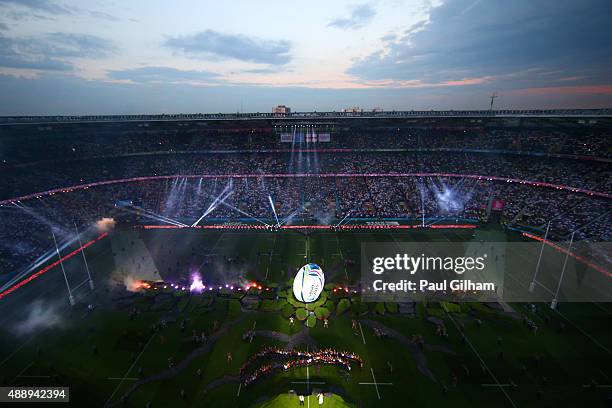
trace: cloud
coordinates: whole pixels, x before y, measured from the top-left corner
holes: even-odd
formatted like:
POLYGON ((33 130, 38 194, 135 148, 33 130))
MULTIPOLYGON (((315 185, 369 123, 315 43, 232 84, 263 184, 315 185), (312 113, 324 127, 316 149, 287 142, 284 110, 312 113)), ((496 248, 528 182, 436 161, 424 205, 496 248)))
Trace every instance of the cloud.
POLYGON ((8 30, 8 25, 2 22, 0 22, 0 31, 4 31, 8 30))
POLYGON ((129 80, 133 82, 143 83, 152 82, 219 82, 219 74, 207 71, 189 70, 180 70, 169 67, 143 67, 124 70, 110 71, 108 75, 110 79, 125 80, 129 80))
POLYGON ((121 20, 117 17, 113 15, 104 12, 98 11, 91 11, 90 10, 89 15, 95 18, 97 18, 110 21, 118 21, 121 20))
POLYGON ((66 59, 75 58, 100 58, 110 55, 115 51, 115 47, 108 41, 95 36, 80 34, 74 34, 55 32, 36 37, 15 38, 0 35, 0 67, 26 69, 63 71, 72 69, 72 63, 66 59))
POLYGON ((5 6, 15 6, 17 7, 5 12, 5 16, 13 20, 20 20, 27 17, 33 17, 39 19, 48 19, 47 15, 88 15, 94 18, 112 21, 116 21, 121 20, 117 17, 102 11, 92 11, 73 6, 65 6, 50 0, 0 0, 0 7, 5 6))
POLYGON ((0 5, 11 5, 29 9, 36 12, 43 12, 51 14, 72 14, 71 10, 65 7, 48 0, 0 0, 0 5))
POLYGON ((361 28, 371 21, 376 14, 376 10, 369 4, 361 4, 363 5, 356 6, 352 8, 350 16, 342 18, 337 18, 331 21, 327 26, 343 29, 357 29, 361 28))
POLYGON ((195 34, 186 36, 167 38, 164 45, 176 51, 195 58, 204 58, 212 56, 239 60, 249 62, 270 64, 273 65, 283 65, 290 61, 291 58, 289 54, 291 47, 291 42, 284 40, 266 40, 239 35, 221 33, 213 30, 206 30, 195 34))
POLYGON ((46 50, 47 54, 56 57, 81 57, 100 58, 108 56, 115 52, 116 48, 112 42, 106 39, 92 35, 55 32, 49 34, 39 42, 33 41, 33 45, 45 48, 40 51, 46 50))
POLYGON ((8 68, 64 71, 72 69, 72 65, 43 55, 29 53, 19 46, 20 41, 10 38, 0 36, 0 67, 8 68))
POLYGON ((397 35, 393 33, 389 33, 382 37, 381 36, 381 41, 386 43, 389 42, 395 41, 397 39, 397 35))
POLYGON ((282 71, 285 72, 293 72, 293 70, 289 69, 279 69, 279 67, 268 67, 264 68, 258 68, 242 70, 241 72, 243 73, 250 74, 277 74, 282 71))
POLYGON ((428 22, 413 26, 400 37, 382 45, 381 49, 354 62, 347 72, 363 81, 420 81, 424 83, 449 83, 467 78, 487 78, 502 87, 521 88, 550 84, 562 77, 583 77, 584 83, 610 83, 609 68, 612 64, 612 45, 609 41, 609 17, 612 13, 612 3, 608 0, 587 0, 578 2, 567 0, 534 3, 530 0, 517 0, 508 2, 477 1, 471 0, 450 0, 431 10, 428 22))

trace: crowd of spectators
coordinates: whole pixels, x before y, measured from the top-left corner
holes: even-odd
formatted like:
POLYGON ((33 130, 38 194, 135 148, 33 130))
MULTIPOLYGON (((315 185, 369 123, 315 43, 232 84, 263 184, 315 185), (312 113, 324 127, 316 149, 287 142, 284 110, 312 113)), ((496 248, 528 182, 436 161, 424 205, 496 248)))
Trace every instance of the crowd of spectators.
POLYGON ((339 127, 322 126, 314 132, 331 134, 329 142, 307 142, 309 133, 300 128, 286 127, 282 129, 268 128, 230 128, 210 129, 194 124, 178 124, 161 128, 130 124, 122 126, 98 127, 73 125, 33 127, 0 128, 0 157, 5 164, 12 165, 50 161, 54 162, 77 159, 174 152, 192 152, 239 150, 248 151, 304 149, 351 149, 464 150, 504 151, 528 154, 556 154, 605 158, 612 157, 612 148, 609 141, 612 136, 609 130, 585 128, 559 130, 554 128, 490 128, 479 126, 454 128, 450 127, 339 127), (302 134, 302 142, 284 143, 280 141, 282 134, 302 134))
MULTIPOLYGON (((217 131, 196 129, 160 130, 143 127, 128 132, 121 128, 114 137, 109 132, 83 129, 65 137, 52 129, 31 130, 22 140, 13 135, 0 141, 3 181, 0 185, 0 199, 8 199, 53 189, 100 181, 164 175, 180 176, 165 179, 112 184, 40 197, 0 206, 0 273, 12 272, 30 263, 51 246, 51 228, 61 241, 73 235, 74 223, 80 226, 88 225, 103 217, 123 214, 115 205, 120 201, 131 201, 137 206, 189 225, 198 220, 218 196, 224 199, 212 207, 206 219, 234 220, 250 216, 268 221, 274 219, 270 201, 274 203, 276 215, 282 223, 307 223, 332 224, 344 218, 401 219, 430 224, 445 220, 484 220, 489 216, 492 200, 502 200, 500 218, 505 225, 529 228, 542 235, 550 221, 550 236, 565 241, 575 230, 575 240, 611 241, 611 207, 609 199, 563 190, 465 177, 460 175, 494 176, 555 184, 612 193, 612 172, 608 161, 472 152, 468 149, 528 151, 585 155, 602 159, 610 156, 609 138, 600 132, 571 133, 541 129, 377 129, 336 129, 330 143, 316 143, 317 152, 291 151, 261 151, 265 149, 291 149, 292 143, 281 143, 276 132, 233 130, 217 131), (458 177, 417 176, 413 173, 454 173, 458 177), (440 149, 436 151, 382 151, 381 149, 440 149), (42 136, 37 134, 52 133, 47 143, 33 143, 42 136), (383 177, 391 173, 412 173, 411 177, 383 177), (338 148, 369 149, 365 151, 331 151, 338 148), (260 177, 225 177, 228 175, 255 175, 260 177), (184 177, 180 175, 207 175, 212 177, 184 177), (353 176, 357 174, 376 174, 380 176, 353 176)), ((141 222, 160 222, 141 217, 141 222)))
POLYGON ((97 181, 160 175, 229 175, 306 173, 310 174, 353 173, 448 173, 490 176, 536 181, 607 192, 612 191, 612 180, 609 163, 590 161, 528 158, 510 155, 460 154, 441 152, 405 153, 401 152, 361 152, 357 153, 281 153, 175 154, 82 160, 71 162, 40 164, 36 166, 13 167, 3 170, 3 183, 0 187, 0 199, 7 199, 32 193, 97 181))
MULTIPOLYGON (((345 217, 372 219, 400 219, 428 225, 445 220, 485 220, 490 213, 488 209, 492 200, 501 200, 505 206, 499 212, 504 225, 535 228, 541 235, 551 220, 550 237, 566 240, 572 231, 576 231, 576 240, 610 241, 610 200, 559 190, 525 185, 463 178, 429 177, 358 177, 197 178, 177 178, 107 185, 46 196, 0 207, 0 271, 11 271, 30 262, 52 245, 51 227, 61 241, 73 235, 74 223, 80 226, 88 225, 104 217, 120 218, 127 213, 116 206, 121 202, 131 202, 135 206, 188 225, 194 224, 210 206, 211 210, 201 223, 260 219, 270 223, 276 222, 270 202, 271 198, 280 223, 287 224, 310 223, 332 225, 345 217), (216 197, 223 198, 214 205, 216 197)), ((144 224, 161 224, 160 220, 142 215, 137 221, 144 224)))

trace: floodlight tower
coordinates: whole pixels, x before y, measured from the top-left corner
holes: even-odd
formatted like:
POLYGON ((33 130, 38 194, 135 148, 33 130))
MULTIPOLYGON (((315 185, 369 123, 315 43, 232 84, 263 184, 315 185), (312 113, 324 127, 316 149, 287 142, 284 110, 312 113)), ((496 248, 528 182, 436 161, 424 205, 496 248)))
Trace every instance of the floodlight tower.
POLYGON ((490 111, 494 110, 493 109, 494 99, 496 99, 498 96, 497 92, 493 92, 490 97, 490 111))

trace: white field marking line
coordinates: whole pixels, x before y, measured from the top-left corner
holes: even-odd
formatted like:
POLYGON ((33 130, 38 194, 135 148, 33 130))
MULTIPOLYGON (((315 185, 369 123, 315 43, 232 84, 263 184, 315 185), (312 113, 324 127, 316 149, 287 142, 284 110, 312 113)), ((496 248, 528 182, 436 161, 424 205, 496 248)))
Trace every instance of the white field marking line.
POLYGON ((595 385, 589 384, 585 384, 584 383, 583 388, 588 388, 592 387, 599 388, 612 388, 612 384, 595 385))
POLYGON ((224 238, 225 234, 224 232, 220 234, 220 235, 215 242, 215 243, 211 249, 210 253, 211 252, 214 251, 221 240, 224 238))
POLYGON ((376 384, 380 386, 381 385, 393 385, 393 383, 384 383, 376 382, 378 383, 370 382, 360 382, 357 384, 362 385, 374 385, 376 384))
POLYGON ((607 375, 606 374, 603 370, 599 370, 602 375, 607 379, 612 382, 612 379, 607 375))
POLYGON ((549 294, 554 295, 554 292, 553 292, 545 286, 538 281, 537 280, 533 280, 534 284, 535 283, 542 288, 548 292, 549 294))
POLYGON ((389 234, 394 242, 399 249, 399 243, 395 237, 392 232, 389 232, 389 234))
POLYGON ((366 345, 366 343, 363 330, 362 329, 361 323, 359 321, 359 326, 362 338, 363 344, 366 345))
POLYGON ((293 381, 290 383, 295 384, 317 384, 319 385, 326 384, 325 382, 309 381, 293 381))
POLYGON ((49 378, 52 376, 46 375, 22 375, 18 377, 21 378, 32 378, 30 379, 39 378, 49 378))
POLYGON ((611 312, 602 306, 601 306, 599 302, 594 302, 592 303, 598 307, 598 308, 602 310, 607 314, 610 316, 612 316, 612 312, 611 312))
POLYGON ((241 382, 239 382, 239 385, 238 390, 236 396, 237 397, 239 397, 241 389, 241 382))
POLYGON ((482 387, 508 387, 512 386, 512 384, 481 384, 482 387))
POLYGON ((603 345, 593 337, 586 332, 576 324, 564 315, 560 313, 557 309, 554 309, 556 313, 557 313, 576 328, 583 334, 587 337, 602 349, 608 353, 608 354, 612 355, 612 351, 603 345))
POLYGON ((305 367, 307 368, 307 384, 308 384, 307 386, 309 390, 310 387, 309 371, 309 366, 305 367))
POLYGON ((373 380, 376 390, 379 401, 381 398, 378 387, 378 385, 375 378, 373 369, 371 366, 371 372, 373 380))
MULTIPOLYGON (((256 326, 257 321, 255 320, 253 324, 252 331, 254 331, 256 326)), ((251 344, 254 336, 253 334, 250 338, 249 344, 250 342, 251 344)))
POLYGON ((32 361, 27 365, 19 372, 15 378, 15 380, 20 377, 25 372, 34 364, 34 361, 32 361))
POLYGON ((18 352, 26 345, 32 341, 34 339, 35 335, 32 335, 32 337, 22 344, 8 356, 3 360, 0 363, 0 367, 7 361, 11 358, 18 352))
POLYGON ((339 237, 337 232, 335 235, 337 243, 337 247, 339 252, 339 254, 344 261, 343 251, 340 245, 339 237))
MULTIPOLYGON (((311 390, 310 389, 309 369, 309 366, 307 366, 307 391, 311 390)), ((308 400, 308 407, 310 407, 310 396, 309 394, 307 398, 308 400)), ((309 351, 309 347, 307 345, 307 352, 309 351)))
POLYGON ((107 406, 111 401, 114 396, 122 384, 125 379, 127 379, 127 376, 131 371, 150 343, 155 336, 155 332, 149 339, 145 345, 142 350, 124 375, 122 379, 114 390, 113 392, 104 405, 107 406))
POLYGON ((266 273, 265 277, 264 282, 267 282, 268 278, 269 271, 272 260, 272 258, 275 248, 277 236, 277 234, 274 235, 274 240, 272 248, 272 251, 270 252, 269 261, 266 269, 266 273))
MULTIPOLYGON (((336 236, 337 246, 338 250, 339 250, 342 261, 344 264, 345 259, 343 255, 343 252, 341 247, 340 242, 338 235, 338 234, 336 231, 335 238, 336 236)), ((347 269, 345 263, 344 268, 345 276, 348 284, 349 281, 347 269)))
POLYGON ((517 408, 515 404, 509 395, 504 388, 497 379, 493 373, 489 368, 480 355, 467 336, 463 332, 450 314, 446 312, 447 315, 455 327, 466 341, 472 350, 493 379, 498 387, 504 394, 513 407, 517 408))
POLYGON ((74 292, 78 289, 83 285, 88 282, 89 282, 89 278, 86 279, 82 282, 72 289, 72 292, 74 292))

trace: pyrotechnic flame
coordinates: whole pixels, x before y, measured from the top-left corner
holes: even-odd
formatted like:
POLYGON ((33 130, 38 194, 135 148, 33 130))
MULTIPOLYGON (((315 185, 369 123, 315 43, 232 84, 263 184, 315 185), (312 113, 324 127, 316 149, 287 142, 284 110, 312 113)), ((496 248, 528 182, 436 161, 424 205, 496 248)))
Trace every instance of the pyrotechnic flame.
POLYGON ((114 228, 116 221, 112 218, 108 218, 104 217, 96 222, 96 227, 99 232, 108 232, 114 228))
POLYGON ((203 291, 205 288, 202 281, 201 276, 197 273, 193 273, 191 276, 191 280, 190 291, 199 293, 203 291))

